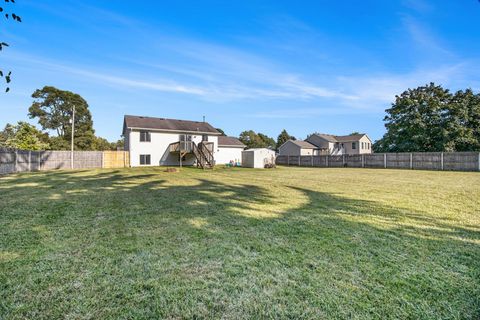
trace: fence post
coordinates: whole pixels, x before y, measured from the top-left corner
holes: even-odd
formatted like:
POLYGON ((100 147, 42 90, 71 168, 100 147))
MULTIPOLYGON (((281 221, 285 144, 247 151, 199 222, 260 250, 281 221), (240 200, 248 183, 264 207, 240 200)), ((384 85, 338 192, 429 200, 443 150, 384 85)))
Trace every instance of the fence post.
POLYGON ((290 164, 290 160, 289 162, 290 157, 291 156, 287 155, 287 166, 291 165, 290 164))
POLYGON ((105 151, 102 151, 101 156, 102 167, 100 168, 105 168, 104 157, 104 155, 105 151))
POLYGON ((388 154, 384 153, 384 168, 387 168, 387 155, 388 154))
POLYGON ((346 155, 342 154, 342 167, 345 167, 345 156, 346 155))
POLYGON ((441 169, 443 172, 444 168, 444 154, 445 153, 441 152, 441 169))
POLYGON ((313 168, 313 155, 311 155, 311 165, 313 168))
POLYGON ((29 151, 29 155, 28 162, 29 163, 28 167, 28 171, 31 172, 32 171, 31 168, 31 151, 29 151))
POLYGON ((301 154, 298 158, 298 165, 300 168, 301 164, 301 154))
POLYGON ((413 169, 413 153, 410 153, 410 169, 413 169))
POLYGON ((15 161, 14 168, 14 172, 17 172, 18 156, 18 152, 16 148, 15 150, 15 161))
POLYGON ((478 155, 478 171, 480 171, 480 152, 478 155))
POLYGON ((363 154, 361 154, 361 163, 363 169, 365 166, 365 155, 363 154))
POLYGON ((327 153, 326 158, 326 167, 329 167, 329 164, 328 159, 329 155, 327 153))
POLYGON ((38 170, 41 171, 41 160, 43 152, 41 151, 39 151, 38 154, 38 170))

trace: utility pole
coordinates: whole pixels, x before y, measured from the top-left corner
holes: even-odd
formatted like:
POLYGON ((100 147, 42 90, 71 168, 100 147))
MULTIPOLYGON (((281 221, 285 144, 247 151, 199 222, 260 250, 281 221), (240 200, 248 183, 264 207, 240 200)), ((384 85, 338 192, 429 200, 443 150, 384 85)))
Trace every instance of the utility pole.
POLYGON ((75 117, 75 107, 73 104, 72 111, 72 120, 71 118, 72 123, 71 140, 71 169, 74 169, 74 131, 75 123, 74 125, 75 117))

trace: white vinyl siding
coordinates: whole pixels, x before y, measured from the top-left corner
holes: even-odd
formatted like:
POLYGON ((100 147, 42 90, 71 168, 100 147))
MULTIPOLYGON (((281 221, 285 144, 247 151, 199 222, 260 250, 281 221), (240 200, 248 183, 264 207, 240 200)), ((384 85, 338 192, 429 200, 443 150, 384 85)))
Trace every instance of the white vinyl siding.
MULTIPOLYGON (((181 133, 172 133, 153 131, 149 131, 151 143, 140 142, 140 134, 141 130, 128 130, 127 133, 130 146, 130 158, 132 167, 139 166, 140 164, 140 154, 147 154, 151 155, 150 165, 155 166, 164 165, 171 166, 175 166, 179 165, 178 154, 169 153, 169 145, 172 143, 179 142, 181 133)), ((191 136, 191 140, 197 144, 202 141, 202 134, 195 135, 188 132, 187 136, 191 136)), ((214 151, 216 151, 218 147, 218 137, 215 135, 208 135, 209 142, 214 143, 214 151)), ((193 155, 190 154, 186 156, 186 160, 182 162, 182 165, 193 165, 195 159, 193 155)), ((214 152, 214 158, 216 156, 214 152)))

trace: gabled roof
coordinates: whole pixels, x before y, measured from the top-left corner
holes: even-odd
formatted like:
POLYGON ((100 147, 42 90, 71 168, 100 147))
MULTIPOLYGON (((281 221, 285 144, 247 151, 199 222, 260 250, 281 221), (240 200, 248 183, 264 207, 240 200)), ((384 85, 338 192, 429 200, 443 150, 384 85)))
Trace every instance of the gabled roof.
POLYGON ((364 136, 367 134, 354 134, 356 135, 339 136, 335 136, 338 142, 358 141, 359 140, 364 136))
POLYGON ((332 142, 337 142, 337 140, 335 136, 327 134, 312 134, 318 136, 322 138, 327 141, 332 142))
POLYGON ((325 134, 312 134, 314 135, 322 138, 329 142, 334 142, 332 143, 339 142, 359 141, 362 137, 366 136, 366 134, 358 134, 341 136, 325 134))
POLYGON ((218 139, 218 145, 221 146, 238 147, 245 148, 246 146, 238 139, 234 137, 226 136, 219 136, 218 139))
POLYGON ((135 129, 149 129, 163 131, 181 132, 200 133, 206 133, 214 135, 221 135, 213 126, 206 122, 193 121, 173 119, 159 118, 152 117, 140 116, 125 115, 124 120, 124 132, 126 128, 135 129))
POLYGON ((298 140, 287 140, 299 146, 303 149, 316 149, 318 148, 314 145, 306 141, 298 140))

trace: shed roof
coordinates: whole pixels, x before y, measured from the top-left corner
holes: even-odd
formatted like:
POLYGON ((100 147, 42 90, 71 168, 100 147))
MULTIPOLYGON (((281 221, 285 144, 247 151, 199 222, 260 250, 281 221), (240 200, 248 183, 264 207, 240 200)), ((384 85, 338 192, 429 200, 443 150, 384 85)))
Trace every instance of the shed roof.
POLYGON ((124 120, 124 131, 126 128, 145 129, 149 129, 165 131, 184 132, 190 132, 209 133, 215 135, 221 135, 213 126, 206 122, 172 119, 149 117, 143 116, 139 116, 125 115, 124 120))

